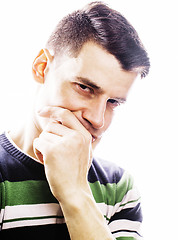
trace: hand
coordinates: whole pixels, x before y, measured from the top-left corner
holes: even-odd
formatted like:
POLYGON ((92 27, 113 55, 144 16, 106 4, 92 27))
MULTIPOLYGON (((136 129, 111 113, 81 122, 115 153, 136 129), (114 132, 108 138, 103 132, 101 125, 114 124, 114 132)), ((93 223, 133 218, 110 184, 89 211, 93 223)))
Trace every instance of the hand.
POLYGON ((70 199, 80 191, 89 191, 89 188, 87 178, 88 170, 91 164, 92 156, 92 150, 91 143, 92 139, 91 135, 79 121, 74 114, 70 111, 66 109, 58 107, 45 107, 39 114, 39 116, 49 118, 48 124, 38 138, 35 139, 33 145, 36 156, 40 161, 44 163, 46 176, 53 194, 58 200, 60 202, 70 199))

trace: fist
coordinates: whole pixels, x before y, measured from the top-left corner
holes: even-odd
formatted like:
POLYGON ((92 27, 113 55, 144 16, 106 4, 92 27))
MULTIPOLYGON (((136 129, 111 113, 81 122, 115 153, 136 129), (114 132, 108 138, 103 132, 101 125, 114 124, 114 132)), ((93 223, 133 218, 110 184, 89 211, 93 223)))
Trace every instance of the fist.
POLYGON ((66 109, 58 107, 46 107, 39 113, 39 117, 48 118, 48 122, 45 128, 42 132, 39 137, 35 139, 33 145, 35 154, 38 159, 44 164, 46 176, 53 194, 59 201, 64 201, 69 198, 70 198, 79 191, 84 191, 82 190, 88 189, 88 185, 87 178, 89 168, 91 164, 92 158, 92 146, 91 148, 92 136, 79 121, 74 114, 70 111, 66 109))

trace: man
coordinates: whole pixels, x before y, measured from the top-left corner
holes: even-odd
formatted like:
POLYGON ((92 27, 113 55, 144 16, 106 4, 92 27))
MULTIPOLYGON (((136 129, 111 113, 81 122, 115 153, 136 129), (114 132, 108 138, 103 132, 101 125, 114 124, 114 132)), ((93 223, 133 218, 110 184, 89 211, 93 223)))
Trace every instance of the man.
POLYGON ((149 70, 149 60, 146 52, 135 30, 122 15, 99 2, 94 2, 62 19, 50 37, 45 48, 41 50, 33 63, 33 76, 37 83, 37 92, 31 117, 20 130, 13 130, 0 136, 0 186, 1 200, 0 204, 1 212, 0 219, 2 240, 13 234, 16 237, 34 237, 39 235, 41 238, 47 236, 58 239, 88 240, 121 239, 140 239, 139 227, 142 220, 139 198, 131 177, 126 171, 107 161, 93 158, 93 151, 104 133, 111 123, 115 108, 126 101, 128 92, 135 79, 139 75, 144 78, 149 70))

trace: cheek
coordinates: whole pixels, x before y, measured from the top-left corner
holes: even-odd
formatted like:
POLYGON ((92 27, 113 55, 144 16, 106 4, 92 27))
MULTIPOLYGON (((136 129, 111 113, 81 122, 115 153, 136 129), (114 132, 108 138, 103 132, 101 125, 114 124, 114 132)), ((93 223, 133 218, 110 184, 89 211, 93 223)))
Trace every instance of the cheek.
POLYGON ((113 111, 106 111, 105 116, 104 127, 104 131, 106 131, 110 125, 112 121, 114 113, 113 111))
POLYGON ((61 94, 60 98, 58 102, 58 105, 57 106, 65 108, 73 112, 81 110, 83 106, 82 107, 83 103, 81 101, 74 96, 70 94, 61 94))
POLYGON ((54 100, 54 105, 65 108, 73 112, 81 111, 86 108, 87 108, 88 104, 88 99, 87 101, 84 99, 77 93, 72 89, 69 87, 65 88, 62 88, 60 92, 58 92, 58 94, 54 100))
POLYGON ((64 82, 59 86, 54 87, 49 97, 50 99, 50 105, 54 106, 58 106, 64 108, 65 108, 71 111, 76 111, 80 109, 82 107, 83 103, 79 97, 73 90, 68 82, 64 82))

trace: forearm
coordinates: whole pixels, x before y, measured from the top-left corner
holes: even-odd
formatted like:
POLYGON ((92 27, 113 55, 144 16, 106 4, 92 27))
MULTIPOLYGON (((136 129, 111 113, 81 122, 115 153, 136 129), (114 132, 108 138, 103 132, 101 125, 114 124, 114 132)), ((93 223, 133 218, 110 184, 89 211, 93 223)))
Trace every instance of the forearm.
POLYGON ((72 197, 71 201, 66 201, 61 205, 66 222, 70 235, 71 239, 74 240, 113 240, 113 238, 111 234, 103 216, 100 211, 96 205, 96 204, 93 197, 90 193, 83 192, 78 196, 72 197))

